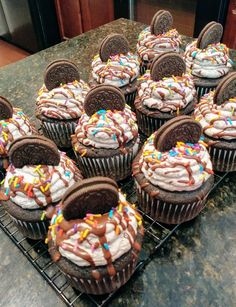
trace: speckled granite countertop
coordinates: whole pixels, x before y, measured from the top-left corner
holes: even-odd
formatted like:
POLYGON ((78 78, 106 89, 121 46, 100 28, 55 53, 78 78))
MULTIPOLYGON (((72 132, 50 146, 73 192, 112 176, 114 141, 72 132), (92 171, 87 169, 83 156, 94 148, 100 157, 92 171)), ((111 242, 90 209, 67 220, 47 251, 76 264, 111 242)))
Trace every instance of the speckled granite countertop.
MULTIPOLYGON (((120 296, 114 299, 110 305, 115 306, 171 306, 176 307, 181 306, 223 306, 227 307, 236 306, 236 174, 230 174, 210 197, 207 203, 207 207, 197 219, 180 227, 175 234, 162 248, 142 274, 138 275, 134 282, 126 285, 120 292, 120 296)), ((28 115, 33 116, 36 94, 43 81, 43 71, 50 61, 60 58, 68 58, 77 62, 81 70, 81 77, 86 81, 89 73, 91 59, 98 50, 99 43, 108 33, 117 32, 125 34, 134 50, 138 33, 146 26, 142 24, 122 19, 120 19, 38 53, 16 63, 7 66, 0 69, 0 95, 7 97, 14 105, 22 107, 28 115)), ((1 281, 0 290, 0 306, 64 306, 53 291, 7 237, 0 230, 0 277, 1 281)), ((236 52, 231 51, 231 57, 236 61, 236 52)), ((189 40, 185 37, 184 44, 189 40)))

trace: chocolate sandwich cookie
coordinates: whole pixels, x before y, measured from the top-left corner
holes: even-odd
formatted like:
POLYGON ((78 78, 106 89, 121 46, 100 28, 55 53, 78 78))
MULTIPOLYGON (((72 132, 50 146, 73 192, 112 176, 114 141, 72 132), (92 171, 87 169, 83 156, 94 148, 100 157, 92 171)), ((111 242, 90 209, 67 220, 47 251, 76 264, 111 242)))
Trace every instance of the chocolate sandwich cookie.
POLYGON ((167 32, 172 28, 173 22, 173 18, 170 12, 169 11, 161 10, 154 15, 150 25, 151 33, 155 35, 163 34, 163 33, 167 32))
POLYGON ((213 21, 209 23, 203 28, 198 37, 197 43, 197 47, 201 49, 205 49, 208 45, 213 44, 220 42, 223 34, 223 26, 219 23, 213 21))
POLYGON ((48 234, 48 238, 49 252, 52 258, 71 282, 74 287, 82 292, 98 295, 112 292, 128 281, 132 274, 135 268, 141 248, 143 233, 142 219, 134 207, 129 204, 124 197, 118 190, 116 183, 110 179, 105 177, 95 177, 90 179, 86 179, 80 184, 73 185, 70 190, 66 193, 61 202, 55 209, 48 234))
POLYGON ((147 140, 142 149, 135 159, 133 165, 133 173, 137 186, 139 204, 144 211, 152 216, 153 219, 168 224, 178 224, 193 219, 204 207, 207 196, 213 185, 214 181, 212 166, 209 155, 203 143, 199 141, 202 129, 198 122, 187 116, 179 116, 179 118, 172 119, 165 124, 147 140))
POLYGON ((13 108, 10 102, 5 98, 1 96, 0 97, 0 118, 1 120, 6 119, 12 118, 13 112, 13 108))

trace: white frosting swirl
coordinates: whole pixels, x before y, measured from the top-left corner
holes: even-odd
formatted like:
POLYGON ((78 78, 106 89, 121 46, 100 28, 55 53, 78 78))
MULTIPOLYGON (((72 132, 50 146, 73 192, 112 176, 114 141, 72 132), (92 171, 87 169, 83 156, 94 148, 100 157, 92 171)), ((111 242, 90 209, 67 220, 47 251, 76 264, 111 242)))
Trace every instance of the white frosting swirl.
POLYGON ((207 136, 218 139, 232 140, 236 139, 236 97, 231 98, 223 103, 224 104, 218 105, 214 104, 214 91, 211 92, 201 97, 200 103, 196 107, 194 114, 195 119, 202 125, 203 131, 207 136))
MULTIPOLYGON (((91 146, 97 148, 108 148, 115 149, 125 145, 136 137, 138 136, 138 127, 136 123, 136 117, 127 104, 123 111, 113 110, 100 110, 90 117, 86 114, 82 115, 75 130, 75 136, 77 141, 87 146, 91 146)), ((76 144, 73 145, 76 151, 76 144)))
POLYGON ((74 81, 74 82, 62 85, 49 91, 48 90, 45 85, 39 90, 36 106, 36 113, 45 116, 49 118, 62 119, 69 119, 78 118, 82 115, 83 111, 84 98, 89 90, 89 86, 82 80, 78 81, 74 81))
POLYGON ((196 95, 196 90, 191 75, 185 74, 182 76, 175 76, 163 79, 159 81, 153 81, 150 76, 150 73, 147 73, 139 79, 143 80, 142 81, 139 87, 138 91, 138 95, 143 105, 151 109, 156 109, 162 112, 167 112, 176 111, 184 108, 191 102, 192 102, 196 95))
POLYGON ((209 178, 212 173, 212 165, 209 154, 207 150, 200 140, 198 144, 185 144, 179 141, 173 149, 167 152, 159 152, 154 146, 153 140, 155 139, 153 134, 147 141, 145 145, 140 159, 141 169, 146 179, 154 185, 168 191, 192 191, 197 189, 209 178))
POLYGON ((5 179, 4 186, 6 193, 10 198, 10 200, 24 209, 38 209, 41 207, 45 207, 49 204, 59 202, 66 190, 80 178, 80 174, 73 161, 66 156, 65 153, 61 153, 60 162, 58 166, 53 166, 45 165, 39 166, 31 165, 27 165, 21 168, 15 168, 12 164, 8 167, 5 179))
POLYGON ((186 50, 184 56, 188 70, 192 75, 203 78, 218 78, 223 76, 228 73, 232 66, 232 62, 229 58, 229 49, 223 44, 219 43, 215 44, 211 44, 205 49, 200 49, 196 47, 197 41, 194 41, 188 45, 187 44, 186 50))
POLYGON ((157 35, 153 34, 151 34, 150 29, 150 27, 147 27, 139 34, 137 46, 137 52, 140 58, 145 61, 149 61, 161 53, 171 51, 179 52, 179 47, 181 43, 181 40, 179 35, 176 29, 172 29, 165 33, 157 35))
POLYGON ((119 87, 122 87, 129 84, 138 77, 139 73, 139 62, 137 56, 130 52, 125 55, 121 54, 112 56, 110 58, 107 62, 102 62, 101 58, 97 54, 94 58, 92 62, 92 76, 98 83, 102 83, 112 85, 119 87))

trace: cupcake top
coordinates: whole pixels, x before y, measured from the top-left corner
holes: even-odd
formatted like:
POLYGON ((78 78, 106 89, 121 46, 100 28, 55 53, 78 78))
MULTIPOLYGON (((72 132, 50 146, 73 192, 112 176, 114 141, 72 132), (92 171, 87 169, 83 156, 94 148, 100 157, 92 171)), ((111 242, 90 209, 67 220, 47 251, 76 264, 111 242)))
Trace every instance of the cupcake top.
POLYGON ((4 184, 5 198, 9 199, 19 206, 24 209, 34 209, 43 208, 50 204, 60 201, 66 190, 79 179, 83 179, 79 171, 72 160, 67 157, 65 153, 59 152, 54 143, 45 138, 36 136, 34 139, 22 138, 11 145, 10 152, 10 159, 11 163, 8 168, 7 171, 4 184), (51 162, 48 158, 49 154, 51 157, 51 162), (27 153, 30 157, 24 157, 27 153), (30 147, 33 143, 34 148, 30 147))
POLYGON ((87 83, 80 79, 78 68, 73 62, 66 60, 57 60, 50 63, 46 69, 44 77, 44 84, 39 91, 37 99, 36 108, 36 116, 39 117, 44 116, 49 118, 58 119, 75 119, 80 117, 83 112, 83 107, 84 99, 89 89, 87 83))
POLYGON ((22 136, 27 135, 34 133, 35 129, 31 125, 28 118, 21 109, 12 107, 9 101, 2 97, 0 97, 0 157, 7 157, 9 148, 12 142, 22 136), (6 109, 8 114, 5 113, 6 109))
MULTIPOLYGON (((140 252, 141 246, 136 240, 139 231, 142 235, 143 230, 141 217, 137 212, 134 205, 129 204, 122 193, 118 192, 118 188, 115 182, 108 178, 102 177, 93 177, 95 178, 86 179, 80 184, 76 184, 72 187, 70 192, 66 194, 52 216, 48 239, 52 241, 58 252, 54 256, 58 261, 62 256, 79 266, 85 267, 92 266, 90 267, 107 266, 108 275, 116 275, 114 264, 112 263, 133 248, 140 252), (72 214, 67 218, 67 213, 71 211, 73 205, 78 209, 72 212, 80 212, 79 217, 72 214), (86 214, 82 208, 85 204, 87 212, 86 214), (109 210, 104 213, 104 207, 109 210)), ((99 271, 92 271, 92 275, 99 280, 99 271)))
POLYGON ((139 35, 138 40, 137 47, 137 51, 140 58, 144 61, 152 61, 155 57, 161 53, 171 51, 179 52, 179 48, 181 41, 180 37, 176 29, 172 29, 173 23, 173 18, 170 12, 164 10, 160 10, 153 16, 150 27, 145 28, 139 35))
POLYGON ((194 120, 187 116, 179 116, 181 117, 170 120, 155 133, 149 137, 143 148, 139 163, 142 172, 147 180, 152 184, 168 191, 190 191, 198 189, 211 175, 213 172, 210 157, 203 141, 199 140, 201 129, 194 120), (160 146, 157 146, 158 141, 160 146))
POLYGON ((93 79, 100 83, 122 87, 129 84, 137 78, 139 74, 139 62, 137 56, 130 52, 127 40, 121 35, 117 34, 109 35, 102 41, 99 54, 95 56, 92 62, 92 75, 93 79))
POLYGON ((124 147, 129 142, 138 136, 138 127, 137 127, 135 114, 131 110, 129 106, 125 104, 125 98, 121 91, 113 86, 104 85, 93 88, 89 93, 85 101, 85 109, 86 113, 82 115, 75 130, 75 134, 73 138, 73 143, 76 151, 77 146, 75 145, 79 142, 87 146, 91 146, 97 148, 109 148, 114 149, 124 147), (93 106, 93 98, 96 103, 95 108, 93 106))

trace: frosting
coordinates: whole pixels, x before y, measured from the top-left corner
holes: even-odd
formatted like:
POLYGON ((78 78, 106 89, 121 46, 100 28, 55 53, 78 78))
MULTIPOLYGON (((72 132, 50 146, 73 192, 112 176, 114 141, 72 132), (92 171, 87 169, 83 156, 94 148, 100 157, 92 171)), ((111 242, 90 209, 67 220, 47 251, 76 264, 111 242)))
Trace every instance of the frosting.
POLYGON ((70 119, 79 118, 83 112, 84 99, 86 95, 89 90, 89 86, 82 80, 78 81, 74 81, 74 82, 62 85, 49 91, 44 84, 39 91, 36 106, 36 113, 45 116, 49 118, 62 119, 70 119))
POLYGON ((200 103, 196 107, 194 114, 195 119, 202 125, 203 131, 207 136, 218 139, 232 140, 236 139, 236 97, 231 98, 223 103, 224 104, 218 105, 214 104, 214 91, 211 92, 201 97, 200 103))
POLYGON ((159 152, 154 146, 154 133, 147 141, 144 146, 142 155, 139 162, 143 173, 146 179, 152 184, 168 191, 190 191, 198 189, 211 175, 213 173, 212 169, 212 165, 209 154, 202 140, 195 144, 179 142, 170 151, 164 152, 159 152))
POLYGON ((186 107, 195 98, 196 92, 192 77, 186 73, 182 76, 176 76, 165 78, 159 81, 153 81, 150 76, 149 71, 145 75, 140 78, 141 82, 138 91, 138 95, 142 104, 147 107, 151 109, 156 109, 162 112, 168 112, 177 111, 186 107))
POLYGON ((97 54, 92 61, 92 76, 98 83, 102 83, 112 85, 119 87, 122 87, 129 84, 138 77, 139 73, 139 62, 137 56, 133 54, 129 52, 125 55, 122 54, 111 56, 107 62, 103 62, 97 54))
MULTIPOLYGON (((138 136, 138 127, 136 123, 136 117, 127 104, 123 111, 113 110, 100 110, 94 114, 90 117, 86 114, 82 115, 75 130, 75 136, 77 141, 87 146, 91 146, 97 148, 106 148, 115 149, 120 147, 124 147, 127 143, 133 139, 138 136)), ((75 145, 75 151, 76 149, 76 143, 75 145)))
POLYGON ((0 120, 0 156, 5 158, 8 154, 8 150, 12 142, 18 138, 25 135, 31 135, 35 130, 30 124, 28 117, 23 113, 21 109, 15 108, 13 108, 13 114, 12 118, 0 120))
POLYGON ((150 29, 150 27, 147 27, 139 34, 137 46, 137 52, 140 58, 145 61, 149 61, 154 59, 154 57, 155 57, 161 53, 171 51, 179 52, 179 47, 181 43, 181 40, 179 35, 176 29, 172 29, 165 33, 157 35, 153 34, 151 34, 150 29))
POLYGON ((77 181, 82 178, 78 170, 73 161, 66 156, 65 153, 60 153, 60 162, 58 166, 42 165, 27 165, 21 168, 15 168, 12 164, 8 167, 4 184, 5 193, 11 201, 18 205, 24 209, 37 209, 40 207, 45 207, 49 204, 59 202, 66 190, 77 181))
POLYGON ((229 58, 229 49, 223 44, 219 43, 215 44, 211 44, 205 49, 200 49, 196 47, 197 41, 194 41, 188 45, 185 52, 184 56, 186 63, 187 69, 192 75, 204 78, 218 78, 223 76, 228 73, 232 66, 232 62, 229 58))
MULTIPOLYGON (((133 206, 128 203, 123 195, 119 192, 119 201, 118 206, 114 208, 108 213, 102 215, 100 214, 87 214, 85 218, 67 221, 63 217, 60 207, 59 205, 56 211, 52 218, 50 227, 49 228, 49 240, 52 240, 59 250, 60 255, 71 261, 80 267, 91 266, 95 268, 98 266, 107 266, 108 273, 111 275, 115 275, 115 269, 112 263, 126 253, 132 248, 139 252, 142 249, 140 245, 136 240, 139 227, 142 234, 143 229, 141 216, 137 212, 133 206)), ((98 277, 99 272, 92 271, 92 274, 96 272, 95 278, 98 277)), ((133 252, 133 256, 137 257, 137 255, 133 252)))

